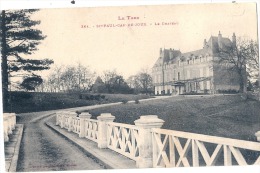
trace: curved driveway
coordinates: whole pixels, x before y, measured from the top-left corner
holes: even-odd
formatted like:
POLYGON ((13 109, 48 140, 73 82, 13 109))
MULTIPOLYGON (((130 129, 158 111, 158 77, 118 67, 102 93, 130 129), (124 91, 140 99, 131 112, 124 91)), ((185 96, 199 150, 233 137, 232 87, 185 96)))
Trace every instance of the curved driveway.
POLYGON ((20 155, 17 167, 17 171, 21 172, 27 171, 25 172, 34 171, 52 171, 75 170, 87 170, 104 169, 104 167, 85 153, 84 153, 77 147, 65 139, 54 132, 45 125, 46 120, 55 118, 53 115, 48 117, 37 119, 37 117, 43 116, 38 113, 31 113, 27 116, 20 116, 19 122, 24 122, 24 132, 23 137, 20 148, 20 155), (33 116, 34 120, 31 120, 33 116))

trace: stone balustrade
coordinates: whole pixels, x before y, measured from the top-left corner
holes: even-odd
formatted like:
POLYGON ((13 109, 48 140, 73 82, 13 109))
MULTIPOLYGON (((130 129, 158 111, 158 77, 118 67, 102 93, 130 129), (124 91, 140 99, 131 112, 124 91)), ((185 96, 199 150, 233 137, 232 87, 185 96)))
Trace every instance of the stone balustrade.
POLYGON ((153 167, 187 167, 210 166, 215 166, 219 165, 224 166, 241 165, 239 166, 254 165, 260 165, 260 143, 242 140, 213 136, 178 131, 162 129, 152 129, 153 141, 153 167))
MULTIPOLYGON (((164 167, 195 166, 204 166, 199 162, 203 161, 205 166, 213 166, 222 161, 222 165, 260 165, 260 143, 212 136, 162 129, 161 128, 164 122, 163 120, 158 118, 157 115, 150 115, 140 116, 140 119, 136 120, 134 125, 113 122, 116 117, 108 113, 103 113, 97 117, 97 120, 91 119, 91 114, 87 113, 81 113, 78 118, 75 112, 57 112, 56 125, 78 134, 80 138, 86 138, 95 142, 100 149, 108 148, 136 161, 136 166, 139 168, 164 167), (246 157, 249 153, 253 156, 248 163, 246 157)), ((257 132, 256 134, 258 141, 260 138, 260 132, 257 132)))
POLYGON ((8 135, 11 135, 13 130, 15 129, 16 121, 16 117, 15 113, 4 113, 3 116, 4 124, 3 128, 4 126, 4 141, 7 142, 9 141, 9 139, 8 135))

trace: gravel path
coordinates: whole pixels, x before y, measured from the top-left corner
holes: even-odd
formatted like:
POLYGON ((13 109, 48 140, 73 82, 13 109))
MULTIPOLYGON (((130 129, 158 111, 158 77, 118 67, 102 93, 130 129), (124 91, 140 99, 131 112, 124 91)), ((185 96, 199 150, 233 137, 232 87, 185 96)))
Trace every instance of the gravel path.
POLYGON ((79 148, 75 146, 64 138, 60 136, 47 127, 44 122, 50 118, 54 117, 52 116, 35 120, 36 117, 40 116, 40 114, 35 114, 35 116, 30 116, 34 118, 33 120, 25 116, 21 116, 19 121, 25 123, 24 126, 24 132, 20 150, 20 155, 17 167, 17 172, 42 171, 53 171, 76 170, 90 170, 105 169, 102 165, 90 157, 87 156, 87 154, 82 152, 79 148), (27 122, 23 122, 26 119, 27 122))

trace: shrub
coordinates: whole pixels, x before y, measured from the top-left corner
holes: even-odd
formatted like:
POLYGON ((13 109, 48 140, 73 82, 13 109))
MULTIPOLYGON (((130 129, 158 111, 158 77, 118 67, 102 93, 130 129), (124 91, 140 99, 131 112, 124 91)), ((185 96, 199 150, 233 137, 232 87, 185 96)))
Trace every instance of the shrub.
POLYGON ((11 94, 14 99, 29 99, 33 97, 33 93, 27 92, 21 92, 17 91, 19 92, 12 92, 11 94))
POLYGON ((89 98, 89 100, 94 100, 94 95, 90 95, 89 98))
POLYGON ((128 101, 129 100, 124 100, 126 99, 122 100, 122 104, 126 104, 128 101))
POLYGON ((218 93, 227 94, 234 94, 238 93, 238 91, 233 89, 230 89, 226 90, 218 90, 218 93))
POLYGON ((135 104, 139 104, 141 102, 137 99, 135 99, 135 104))
POLYGON ((204 93, 206 94, 209 93, 210 90, 208 89, 204 89, 204 93))
POLYGON ((79 99, 82 99, 83 98, 82 94, 79 94, 79 99))
POLYGON ((78 118, 81 113, 80 111, 76 111, 77 115, 78 118))
POLYGON ((85 95, 85 99, 88 100, 90 99, 89 95, 85 95))
POLYGON ((100 100, 100 94, 96 95, 94 95, 94 99, 96 100, 100 100))

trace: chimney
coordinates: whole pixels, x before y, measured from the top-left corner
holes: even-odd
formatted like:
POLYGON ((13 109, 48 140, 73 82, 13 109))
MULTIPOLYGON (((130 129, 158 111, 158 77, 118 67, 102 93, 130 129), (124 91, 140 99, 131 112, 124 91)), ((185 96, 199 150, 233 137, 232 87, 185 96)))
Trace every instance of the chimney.
POLYGON ((235 33, 233 33, 232 40, 233 46, 236 46, 236 37, 235 33))
POLYGON ((205 48, 207 43, 205 38, 204 41, 203 48, 205 48))
POLYGON ((222 48, 222 36, 219 30, 218 38, 218 42, 219 50, 223 49, 222 48))

